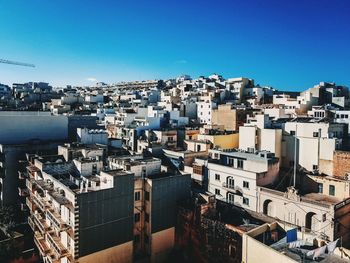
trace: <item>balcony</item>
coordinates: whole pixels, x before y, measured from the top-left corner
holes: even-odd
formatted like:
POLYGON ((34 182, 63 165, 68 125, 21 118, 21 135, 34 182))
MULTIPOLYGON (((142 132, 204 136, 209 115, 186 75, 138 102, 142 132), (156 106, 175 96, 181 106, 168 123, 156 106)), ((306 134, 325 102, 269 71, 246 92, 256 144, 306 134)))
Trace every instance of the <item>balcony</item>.
POLYGON ((49 230, 49 226, 46 223, 45 219, 39 214, 34 214, 32 218, 35 225, 39 230, 42 234, 44 234, 49 230))
POLYGON ((33 212, 34 211, 35 211, 37 207, 36 206, 32 201, 31 197, 27 196, 29 197, 26 197, 26 205, 28 206, 29 210, 33 212))
POLYGON ((29 196, 29 190, 26 188, 24 188, 18 187, 19 195, 24 197, 29 196))
POLYGON ((222 186, 224 188, 228 191, 233 193, 235 194, 242 195, 243 191, 242 188, 236 185, 225 183, 223 183, 222 186))
POLYGON ((45 240, 42 236, 35 235, 34 238, 34 242, 36 245, 39 251, 42 256, 46 256, 50 251, 50 249, 45 240))
POLYGON ((67 255, 68 251, 62 244, 60 238, 51 234, 48 234, 47 236, 47 240, 50 245, 55 253, 60 257, 67 255))
POLYGON ((61 218, 59 214, 52 209, 48 209, 46 214, 48 219, 50 220, 50 221, 56 228, 61 230, 62 229, 66 228, 66 225, 61 218))
POLYGON ((44 199, 43 201, 42 196, 41 198, 37 192, 33 197, 33 201, 35 205, 37 205, 38 208, 43 212, 45 212, 47 208, 47 204, 46 206, 44 199))
POLYGON ((26 185, 29 191, 31 191, 33 194, 36 188, 35 187, 34 180, 29 178, 27 178, 26 181, 26 185))
POLYGON ((60 263, 61 261, 57 259, 55 255, 53 254, 51 254, 49 255, 45 258, 48 263, 60 263))
POLYGON ((28 217, 28 224, 31 228, 34 232, 36 230, 35 225, 33 221, 32 217, 28 217))
POLYGON ((21 180, 23 180, 27 178, 27 176, 26 172, 18 171, 18 178, 21 180))

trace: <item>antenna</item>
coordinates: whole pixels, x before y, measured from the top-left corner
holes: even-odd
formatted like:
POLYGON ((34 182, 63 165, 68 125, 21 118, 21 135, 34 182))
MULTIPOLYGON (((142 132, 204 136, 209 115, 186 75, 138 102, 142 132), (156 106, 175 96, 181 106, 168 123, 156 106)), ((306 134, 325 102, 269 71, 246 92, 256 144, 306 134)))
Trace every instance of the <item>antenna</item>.
POLYGON ((15 65, 21 66, 32 67, 34 68, 36 66, 33 64, 26 63, 13 61, 2 59, 0 59, 0 63, 15 65))

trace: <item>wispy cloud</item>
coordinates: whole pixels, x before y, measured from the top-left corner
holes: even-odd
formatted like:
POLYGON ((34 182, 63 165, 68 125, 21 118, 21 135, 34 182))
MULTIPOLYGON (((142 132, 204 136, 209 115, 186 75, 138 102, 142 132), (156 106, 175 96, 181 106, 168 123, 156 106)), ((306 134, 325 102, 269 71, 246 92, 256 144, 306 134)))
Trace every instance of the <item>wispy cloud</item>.
POLYGON ((97 82, 98 80, 97 79, 93 77, 90 77, 86 79, 87 81, 92 82, 97 82))
POLYGON ((179 60, 175 61, 175 64, 187 64, 188 63, 187 60, 183 59, 181 60, 179 60))

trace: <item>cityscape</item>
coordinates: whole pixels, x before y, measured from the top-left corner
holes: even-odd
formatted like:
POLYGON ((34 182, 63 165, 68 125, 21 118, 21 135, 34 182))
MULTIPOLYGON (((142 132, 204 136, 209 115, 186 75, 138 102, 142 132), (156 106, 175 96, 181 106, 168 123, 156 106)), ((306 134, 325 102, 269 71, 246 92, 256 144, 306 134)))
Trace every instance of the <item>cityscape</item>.
POLYGON ((350 262, 350 125, 349 54, 350 34, 348 14, 350 5, 338 0, 303 3, 278 3, 274 1, 244 3, 234 0, 214 4, 206 0, 201 3, 181 3, 154 1, 119 4, 107 1, 103 4, 62 1, 62 3, 20 3, 16 0, 0 3, 0 34, 5 36, 0 48, 0 263, 264 263, 341 263, 350 262), (307 39, 310 33, 316 40, 328 30, 332 31, 333 43, 318 42, 310 43, 307 39), (262 35, 264 31, 277 33, 268 44, 262 35), (251 41, 244 39, 251 25, 253 29, 251 41), (274 48, 277 39, 283 43, 280 50, 274 48), (317 13, 321 21, 307 21, 317 13), (17 21, 8 20, 15 12, 19 15, 17 21), (96 15, 88 18, 83 14, 92 10, 96 15), (329 14, 331 19, 323 22, 322 14, 329 14), (301 38, 295 43, 289 40, 297 35, 301 38), (256 60, 244 55, 253 52, 256 60), (315 59, 324 53, 324 61, 315 59), (86 27, 92 37, 86 38, 86 27), (197 14, 199 20, 190 22, 197 14))

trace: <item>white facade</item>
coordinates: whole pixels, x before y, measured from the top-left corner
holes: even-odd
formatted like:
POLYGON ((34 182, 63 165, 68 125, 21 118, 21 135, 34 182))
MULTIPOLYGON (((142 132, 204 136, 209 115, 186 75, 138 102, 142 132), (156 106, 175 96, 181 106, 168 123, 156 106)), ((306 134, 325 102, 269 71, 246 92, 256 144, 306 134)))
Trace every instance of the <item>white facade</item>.
POLYGON ((278 159, 274 158, 273 155, 266 152, 261 152, 257 154, 252 153, 232 152, 221 152, 219 158, 221 161, 208 162, 208 181, 209 179, 208 191, 216 195, 217 198, 244 208, 255 211, 257 208, 257 198, 256 194, 257 190, 257 186, 272 184, 278 176, 279 170, 279 166, 278 159))

